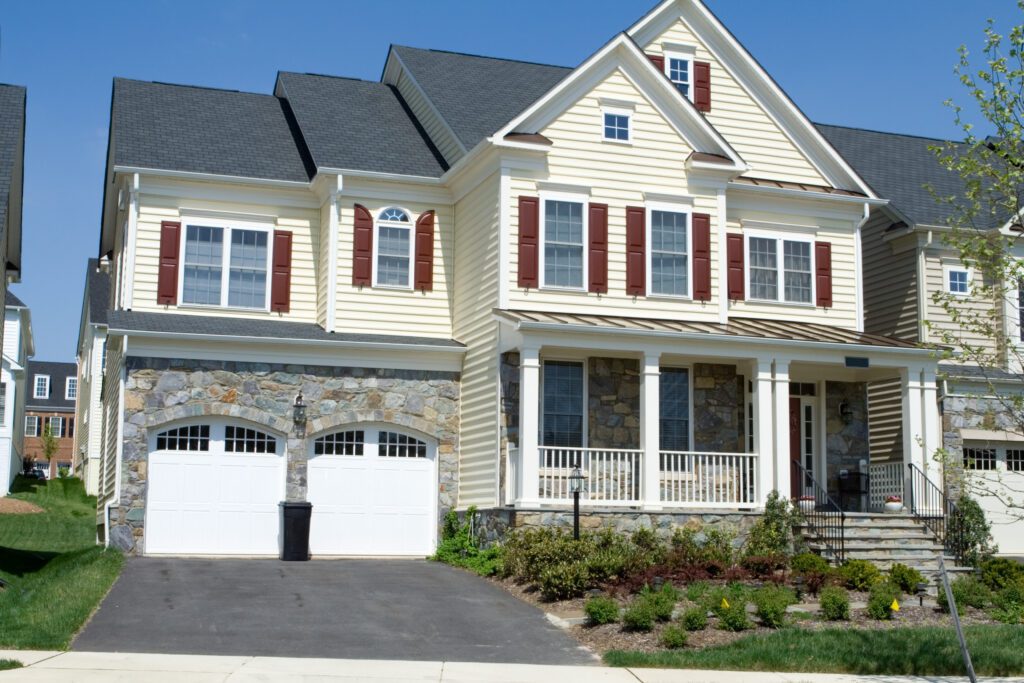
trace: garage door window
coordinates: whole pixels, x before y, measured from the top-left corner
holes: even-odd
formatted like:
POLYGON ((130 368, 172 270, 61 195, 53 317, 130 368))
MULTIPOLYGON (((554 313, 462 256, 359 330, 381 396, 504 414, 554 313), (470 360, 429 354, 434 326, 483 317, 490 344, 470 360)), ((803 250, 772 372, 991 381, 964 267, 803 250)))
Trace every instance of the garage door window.
POLYGON ((427 457, 427 444, 410 436, 392 432, 381 432, 380 437, 380 444, 379 455, 387 457, 402 457, 423 458, 427 457))
POLYGON ((995 449, 987 448, 963 448, 963 457, 968 469, 984 471, 996 470, 996 453, 995 449))
POLYGON ((364 443, 365 439, 363 430, 350 430, 352 431, 337 432, 323 436, 314 441, 314 455, 323 455, 363 456, 364 452, 364 443))
POLYGON ((225 451, 236 453, 266 453, 275 454, 277 440, 271 435, 252 429, 228 425, 225 429, 225 451))
POLYGON ((208 452, 210 443, 210 425, 190 425, 167 430, 158 434, 156 448, 162 450, 208 452))
POLYGON ((1007 470, 1013 472, 1024 472, 1024 450, 1020 449, 1006 449, 1006 460, 1007 470))

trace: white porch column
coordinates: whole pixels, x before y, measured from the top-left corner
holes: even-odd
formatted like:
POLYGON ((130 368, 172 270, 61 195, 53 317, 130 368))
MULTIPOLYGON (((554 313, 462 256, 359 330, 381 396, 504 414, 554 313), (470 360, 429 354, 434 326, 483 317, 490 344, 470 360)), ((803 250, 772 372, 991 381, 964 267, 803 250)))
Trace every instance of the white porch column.
POLYGON ((525 345, 520 351, 519 455, 520 488, 517 494, 517 505, 526 507, 539 505, 539 451, 538 447, 540 396, 540 370, 539 347, 525 345))
POLYGON ((937 449, 943 447, 942 429, 937 401, 937 382, 935 369, 927 368, 922 371, 921 380, 922 409, 923 413, 922 427, 923 451, 923 461, 929 476, 940 487, 943 480, 941 466, 933 457, 937 449))
POLYGON ((900 368, 903 420, 903 452, 904 466, 910 463, 924 471, 925 463, 923 441, 925 431, 923 422, 921 368, 917 367, 900 368))
POLYGON ((752 364, 754 398, 753 403, 754 413, 755 447, 758 454, 758 486, 756 494, 758 504, 763 506, 774 484, 773 401, 772 363, 767 359, 759 359, 752 364))
POLYGON ((790 494, 791 468, 790 461, 789 408, 789 359, 775 359, 774 364, 774 451, 775 483, 774 487, 782 497, 788 498, 790 494))
POLYGON ((660 353, 645 353, 642 360, 640 400, 640 439, 643 452, 643 483, 641 491, 643 507, 647 509, 661 509, 660 488, 660 353))

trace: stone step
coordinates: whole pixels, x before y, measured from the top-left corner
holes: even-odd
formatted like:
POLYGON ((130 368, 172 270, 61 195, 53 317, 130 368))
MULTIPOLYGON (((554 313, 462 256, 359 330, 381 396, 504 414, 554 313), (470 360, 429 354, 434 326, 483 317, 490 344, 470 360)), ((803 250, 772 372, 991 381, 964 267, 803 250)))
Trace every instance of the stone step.
POLYGON ((914 545, 935 545, 936 541, 933 535, 921 533, 908 533, 894 534, 865 531, 857 531, 846 529, 844 535, 846 542, 869 543, 886 546, 903 544, 914 545))
MULTIPOLYGON (((917 565, 938 567, 938 556, 932 552, 913 553, 909 552, 851 551, 847 550, 844 557, 848 560, 853 559, 866 560, 880 567, 887 567, 893 563, 905 564, 909 566, 917 565)), ((822 548, 818 553, 827 559, 832 560, 835 555, 826 548, 822 548)))

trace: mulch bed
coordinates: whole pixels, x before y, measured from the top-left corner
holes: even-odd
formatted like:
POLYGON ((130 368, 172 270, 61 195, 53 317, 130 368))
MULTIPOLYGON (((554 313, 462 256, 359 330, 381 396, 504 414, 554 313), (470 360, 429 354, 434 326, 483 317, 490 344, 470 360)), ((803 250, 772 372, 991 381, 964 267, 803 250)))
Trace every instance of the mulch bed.
POLYGON ((32 503, 17 499, 4 497, 0 499, 0 514, 32 514, 44 512, 44 509, 32 503))

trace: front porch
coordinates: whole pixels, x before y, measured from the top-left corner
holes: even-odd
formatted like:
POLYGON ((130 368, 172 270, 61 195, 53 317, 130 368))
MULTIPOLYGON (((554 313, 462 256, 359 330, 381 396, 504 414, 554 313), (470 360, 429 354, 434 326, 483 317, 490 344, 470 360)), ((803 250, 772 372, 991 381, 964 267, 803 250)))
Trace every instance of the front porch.
POLYGON ((908 462, 926 471, 936 469, 929 455, 938 444, 938 415, 935 406, 935 373, 916 353, 911 364, 905 354, 863 344, 827 350, 776 337, 773 344, 749 344, 742 356, 735 338, 668 343, 659 339, 619 341, 612 335, 589 335, 578 330, 570 340, 546 328, 545 334, 524 334, 502 356, 502 418, 506 439, 502 482, 504 503, 522 510, 566 509, 573 501, 570 474, 578 466, 587 480, 579 500, 582 508, 654 511, 692 510, 753 511, 762 508, 772 489, 794 498, 816 494, 816 485, 849 511, 867 511, 886 495, 903 493, 908 462), (873 465, 868 436, 867 382, 885 379, 900 381, 907 430, 903 462, 873 465))

